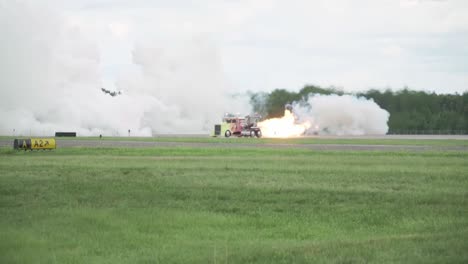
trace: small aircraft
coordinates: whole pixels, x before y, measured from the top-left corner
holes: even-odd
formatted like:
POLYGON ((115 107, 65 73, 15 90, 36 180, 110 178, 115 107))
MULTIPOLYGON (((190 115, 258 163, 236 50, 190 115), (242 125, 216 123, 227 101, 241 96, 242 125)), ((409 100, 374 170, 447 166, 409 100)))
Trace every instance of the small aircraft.
POLYGON ((115 92, 117 91, 111 91, 104 88, 101 88, 102 92, 110 95, 113 97, 118 96, 116 95, 121 95, 122 93, 121 91, 115 92))

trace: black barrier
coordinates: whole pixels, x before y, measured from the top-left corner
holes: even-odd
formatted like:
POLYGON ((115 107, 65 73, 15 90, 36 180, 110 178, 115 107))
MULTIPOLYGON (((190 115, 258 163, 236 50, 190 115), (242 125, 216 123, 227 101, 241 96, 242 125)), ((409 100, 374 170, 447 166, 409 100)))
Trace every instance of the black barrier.
POLYGON ((55 149, 56 147, 56 143, 55 139, 51 138, 32 138, 30 139, 15 139, 13 145, 14 149, 21 150, 48 150, 55 149))
POLYGON ((219 136, 221 133, 221 125, 215 125, 214 128, 214 136, 219 136))
POLYGON ((15 139, 14 142, 14 149, 18 149, 31 150, 31 139, 15 139))
POLYGON ((76 132, 56 132, 55 135, 55 137, 76 137, 76 132))

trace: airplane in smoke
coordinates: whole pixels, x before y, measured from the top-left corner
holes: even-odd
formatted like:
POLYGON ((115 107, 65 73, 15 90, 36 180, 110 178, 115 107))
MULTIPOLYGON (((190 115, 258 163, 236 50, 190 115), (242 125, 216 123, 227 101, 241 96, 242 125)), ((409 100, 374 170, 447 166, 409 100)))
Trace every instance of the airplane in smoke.
POLYGON ((121 91, 115 92, 117 91, 111 91, 104 88, 101 88, 101 89, 103 93, 111 95, 113 97, 118 96, 116 95, 121 95, 122 93, 121 91))

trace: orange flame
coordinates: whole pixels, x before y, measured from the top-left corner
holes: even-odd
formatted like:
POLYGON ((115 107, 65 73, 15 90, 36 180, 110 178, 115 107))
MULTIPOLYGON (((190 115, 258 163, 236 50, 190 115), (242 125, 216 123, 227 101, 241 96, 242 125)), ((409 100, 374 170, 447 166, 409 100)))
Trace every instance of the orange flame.
POLYGON ((308 121, 301 123, 296 123, 295 117, 293 113, 289 110, 285 110, 284 116, 280 118, 276 118, 268 119, 258 123, 258 126, 261 130, 264 137, 280 138, 297 137, 302 135, 311 127, 311 123, 308 121))

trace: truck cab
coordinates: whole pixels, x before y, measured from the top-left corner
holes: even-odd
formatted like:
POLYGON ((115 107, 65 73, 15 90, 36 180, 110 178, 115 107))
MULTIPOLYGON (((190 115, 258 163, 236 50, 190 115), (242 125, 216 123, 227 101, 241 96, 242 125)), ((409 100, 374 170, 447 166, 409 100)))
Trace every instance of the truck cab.
POLYGON ((226 114, 223 118, 221 124, 214 125, 214 130, 212 136, 219 136, 224 135, 225 137, 236 136, 240 137, 244 136, 249 137, 261 137, 261 130, 257 127, 257 123, 260 117, 260 116, 256 115, 252 116, 249 115, 244 117, 232 115, 233 114, 226 114))

